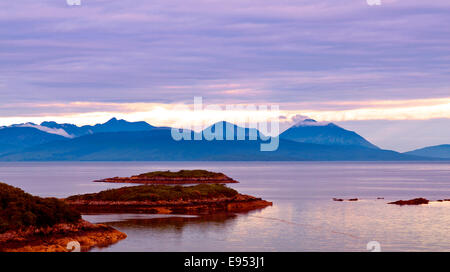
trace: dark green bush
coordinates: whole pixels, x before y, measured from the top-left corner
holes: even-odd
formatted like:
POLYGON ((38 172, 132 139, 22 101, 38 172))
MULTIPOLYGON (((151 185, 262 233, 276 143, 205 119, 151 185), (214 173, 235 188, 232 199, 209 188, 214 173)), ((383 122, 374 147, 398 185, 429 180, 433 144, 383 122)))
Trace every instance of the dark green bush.
POLYGON ((10 230, 24 228, 22 227, 33 226, 39 227, 46 226, 51 226, 60 223, 75 223, 81 219, 81 215, 62 201, 55 198, 42 198, 31 195, 18 188, 2 183, 0 183, 0 233, 10 230))

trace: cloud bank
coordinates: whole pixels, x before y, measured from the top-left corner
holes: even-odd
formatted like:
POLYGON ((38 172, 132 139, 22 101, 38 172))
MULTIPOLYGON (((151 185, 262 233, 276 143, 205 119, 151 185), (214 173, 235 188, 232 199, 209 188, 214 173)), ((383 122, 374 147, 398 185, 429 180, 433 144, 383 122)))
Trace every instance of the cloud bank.
POLYGON ((255 1, 245 0, 216 1, 194 0, 177 1, 171 0, 146 1, 142 0, 85 0, 80 7, 69 7, 64 0, 20 0, 0 2, 0 98, 3 103, 91 101, 89 102, 146 102, 169 103, 191 101, 194 95, 200 95, 215 102, 253 103, 270 101, 274 103, 361 100, 385 100, 445 97, 449 94, 450 32, 450 2, 442 0, 432 1, 384 1, 382 6, 368 6, 365 0, 320 1, 266 0, 255 1))

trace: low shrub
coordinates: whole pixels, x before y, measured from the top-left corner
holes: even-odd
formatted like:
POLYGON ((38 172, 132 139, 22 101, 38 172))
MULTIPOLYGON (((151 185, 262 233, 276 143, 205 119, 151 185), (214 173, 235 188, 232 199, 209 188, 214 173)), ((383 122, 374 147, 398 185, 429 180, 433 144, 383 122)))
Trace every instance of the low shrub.
POLYGON ((39 227, 46 226, 51 226, 60 223, 73 223, 77 222, 81 219, 81 215, 62 201, 55 198, 42 198, 31 195, 18 188, 2 183, 0 183, 0 233, 15 229, 19 229, 24 227, 33 226, 39 227))

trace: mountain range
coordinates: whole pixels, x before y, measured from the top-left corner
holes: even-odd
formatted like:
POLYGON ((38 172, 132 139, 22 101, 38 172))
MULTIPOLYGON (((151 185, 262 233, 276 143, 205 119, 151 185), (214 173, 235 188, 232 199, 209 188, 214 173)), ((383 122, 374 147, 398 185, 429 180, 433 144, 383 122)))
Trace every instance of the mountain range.
POLYGON ((87 125, 81 127, 71 124, 59 124, 55 122, 45 122, 41 123, 41 126, 53 129, 61 129, 65 131, 72 137, 77 137, 96 133, 109 132, 137 131, 148 131, 156 128, 147 123, 142 121, 140 122, 128 122, 124 120, 120 120, 113 118, 107 122, 103 124, 99 124, 92 126, 87 125))
POLYGON ((438 158, 450 159, 450 145, 446 144, 448 145, 440 145, 427 147, 415 150, 408 152, 404 153, 410 155, 427 157, 438 158))
MULTIPOLYGON (((439 157, 428 157, 424 154, 410 152, 405 154, 381 149, 354 132, 346 130, 332 123, 320 123, 310 119, 303 120, 285 131, 279 135, 279 148, 272 152, 260 152, 261 143, 268 143, 264 139, 250 140, 249 135, 263 135, 256 129, 243 129, 245 139, 238 139, 236 135, 232 140, 227 140, 226 130, 231 128, 236 132, 241 127, 225 122, 217 123, 201 132, 224 133, 221 140, 210 140, 204 139, 187 141, 183 140, 177 141, 172 138, 172 128, 166 127, 156 127, 144 122, 130 122, 114 118, 105 123, 92 126, 78 126, 71 124, 59 124, 55 122, 44 122, 39 125, 29 123, 0 128, 0 161, 210 161, 348 161, 393 161, 434 160, 439 157)), ((192 131, 187 131, 192 140, 202 133, 192 131)))
POLYGON ((319 144, 328 145, 351 146, 360 146, 375 149, 380 149, 356 133, 355 132, 346 130, 332 123, 321 124, 312 119, 305 119, 283 132, 280 136, 281 138, 298 142, 319 144))

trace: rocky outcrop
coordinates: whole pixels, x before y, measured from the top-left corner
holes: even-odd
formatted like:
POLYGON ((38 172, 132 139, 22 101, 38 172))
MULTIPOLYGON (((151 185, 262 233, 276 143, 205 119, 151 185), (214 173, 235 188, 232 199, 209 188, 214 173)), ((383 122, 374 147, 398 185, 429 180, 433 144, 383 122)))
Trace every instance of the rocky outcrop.
POLYGON ((221 173, 210 172, 205 170, 181 170, 177 172, 161 171, 151 172, 129 177, 119 177, 109 178, 93 181, 96 182, 119 183, 153 184, 159 184, 163 185, 172 184, 216 184, 235 183, 239 182, 221 173))
POLYGON ((405 205, 417 205, 428 204, 430 201, 428 199, 422 198, 415 198, 417 199, 405 200, 401 200, 393 202, 387 203, 389 204, 393 204, 402 206, 405 205))
POLYGON ((358 201, 358 198, 346 199, 347 200, 338 198, 333 198, 333 202, 334 201, 340 202, 347 201, 353 202, 358 201))
POLYGON ((49 227, 43 227, 39 228, 33 227, 28 227, 25 229, 10 231, 0 234, 0 252, 62 252, 77 251, 80 245, 79 251, 87 251, 94 247, 106 247, 128 237, 123 233, 111 227, 100 224, 92 224, 86 221, 82 220, 76 224, 60 224, 49 227))
POLYGON ((139 213, 162 214, 186 214, 190 215, 209 214, 220 212, 244 212, 257 209, 261 209, 272 205, 272 203, 252 196, 239 194, 232 197, 213 198, 209 199, 191 200, 163 201, 94 201, 86 200, 66 201, 66 203, 83 213, 139 213))
MULTIPOLYGON (((418 205, 429 204, 430 200, 423 198, 414 198, 416 199, 406 200, 399 200, 394 202, 390 202, 387 204, 401 205, 399 206, 410 205, 418 205)), ((357 198, 349 199, 333 198, 333 201, 339 202, 350 201, 350 202, 355 201, 359 201, 359 199, 357 198)), ((449 201, 450 203, 450 199, 442 199, 440 200, 436 200, 436 202, 445 202, 449 201)), ((384 200, 384 197, 378 197, 377 200, 384 200)))
POLYGON ((93 181, 96 182, 119 183, 149 184, 159 184, 163 185, 180 184, 217 184, 234 183, 238 183, 238 182, 224 175, 225 176, 219 177, 214 177, 210 178, 204 177, 199 177, 201 178, 195 177, 190 178, 182 177, 184 178, 178 177, 174 178, 160 177, 141 177, 137 176, 131 177, 119 177, 109 178, 98 180, 93 181))

